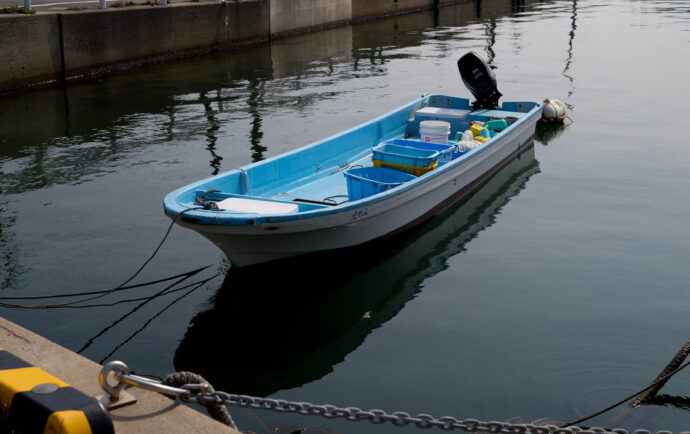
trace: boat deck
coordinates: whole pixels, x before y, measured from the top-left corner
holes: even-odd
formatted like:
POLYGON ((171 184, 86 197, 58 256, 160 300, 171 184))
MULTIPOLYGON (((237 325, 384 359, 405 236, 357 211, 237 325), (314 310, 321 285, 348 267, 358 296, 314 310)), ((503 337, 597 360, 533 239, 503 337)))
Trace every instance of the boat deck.
POLYGON ((287 192, 281 193, 277 196, 273 196, 273 199, 284 201, 307 201, 315 203, 322 203, 325 205, 336 205, 348 201, 347 180, 344 174, 347 169, 355 167, 369 167, 373 165, 370 155, 365 158, 346 168, 341 169, 312 182, 305 184, 287 192))
MULTIPOLYGON (((346 170, 361 167, 370 167, 375 166, 372 159, 373 155, 370 153, 347 166, 337 170, 332 173, 301 185, 294 189, 279 193, 270 197, 270 199, 285 202, 305 202, 317 205, 331 206, 343 203, 348 202, 348 194, 347 179, 345 175, 346 170)), ((444 161, 438 161, 438 168, 447 163, 444 161)), ((420 140, 420 137, 413 137, 408 140, 420 140)))
MULTIPOLYGON (((410 180, 396 177, 381 171, 359 170, 346 177, 347 170, 375 166, 420 176, 436 170, 448 161, 457 159, 464 154, 451 147, 440 149, 429 146, 411 145, 422 141, 419 131, 421 122, 441 120, 449 125, 449 144, 476 121, 487 122, 494 118, 518 120, 527 115, 532 103, 506 103, 498 110, 470 110, 468 100, 439 96, 427 96, 424 103, 411 104, 374 123, 367 123, 359 130, 351 130, 331 140, 328 147, 305 147, 302 153, 290 153, 283 161, 274 160, 249 166, 219 178, 217 183, 205 181, 195 186, 194 195, 178 206, 185 208, 200 204, 195 198, 217 203, 223 202, 219 209, 241 216, 239 222, 247 214, 289 214, 328 208, 380 193, 410 180), (333 157, 332 151, 348 157, 349 166, 337 167, 343 161, 333 157), (367 143, 369 147, 358 148, 354 154, 351 143, 367 143), (433 151, 441 152, 435 163, 429 161, 433 151), (321 163, 330 169, 320 170, 321 163), (376 162, 372 161, 376 154, 376 162)), ((218 225, 218 214, 194 218, 218 225)), ((504 133, 500 130, 492 132, 492 136, 504 133)), ((222 217, 235 218, 228 214, 222 217)))

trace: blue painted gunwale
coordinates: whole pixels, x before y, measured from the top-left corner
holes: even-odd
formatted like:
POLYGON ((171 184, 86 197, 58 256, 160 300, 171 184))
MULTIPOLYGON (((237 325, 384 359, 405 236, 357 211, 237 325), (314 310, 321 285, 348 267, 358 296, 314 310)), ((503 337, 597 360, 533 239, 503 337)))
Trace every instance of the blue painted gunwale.
MULTIPOLYGON (((164 200, 165 213, 173 218, 186 209, 195 207, 194 199, 201 192, 213 189, 235 196, 268 200, 272 197, 329 176, 358 161, 367 158, 373 147, 386 140, 403 138, 419 125, 410 125, 410 118, 415 111, 426 106, 450 108, 472 111, 468 99, 441 95, 424 95, 419 98, 388 113, 330 137, 282 154, 201 180, 180 188, 167 195, 164 200)), ((298 213, 275 215, 262 215, 222 211, 196 210, 188 211, 180 218, 186 222, 197 225, 238 226, 255 226, 267 223, 278 223, 322 217, 332 214, 355 210, 378 202, 390 200, 468 162, 487 150, 511 140, 511 132, 519 129, 522 124, 540 115, 542 104, 537 102, 506 102, 498 109, 522 115, 509 128, 498 134, 489 141, 428 173, 391 190, 362 199, 333 206, 322 206, 299 203, 300 209, 298 213)))

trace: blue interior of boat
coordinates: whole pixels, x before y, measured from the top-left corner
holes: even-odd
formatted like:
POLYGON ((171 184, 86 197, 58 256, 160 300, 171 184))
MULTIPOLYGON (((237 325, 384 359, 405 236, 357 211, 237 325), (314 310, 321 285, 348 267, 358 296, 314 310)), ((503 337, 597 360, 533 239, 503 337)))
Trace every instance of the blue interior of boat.
MULTIPOLYGON (((261 201, 293 202, 298 204, 299 212, 307 212, 348 202, 347 182, 344 172, 351 168, 372 166, 372 149, 383 142, 396 139, 419 140, 419 124, 425 120, 443 120, 450 123, 450 139, 469 128, 470 122, 494 119, 507 119, 511 123, 517 122, 539 103, 521 102, 505 103, 497 110, 472 110, 469 99, 437 95, 426 95, 394 111, 351 129, 320 141, 279 156, 274 157, 197 182, 177 190, 166 197, 166 210, 180 209, 195 206, 195 199, 211 189, 220 190, 205 196, 206 201, 218 201, 231 197, 239 197, 261 201)), ((481 151, 482 145, 468 152, 454 152, 450 160, 468 158, 481 151)), ((441 159, 436 170, 451 162, 441 159)), ((420 176, 429 176, 433 171, 420 176)), ((221 211, 228 214, 233 211, 221 211)))

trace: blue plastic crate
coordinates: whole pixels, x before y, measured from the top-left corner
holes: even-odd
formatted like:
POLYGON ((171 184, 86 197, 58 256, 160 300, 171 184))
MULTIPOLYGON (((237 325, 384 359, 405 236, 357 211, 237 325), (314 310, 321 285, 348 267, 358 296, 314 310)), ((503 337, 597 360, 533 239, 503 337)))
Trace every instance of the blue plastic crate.
POLYGON ((394 165, 414 167, 424 168, 432 165, 438 162, 439 156, 438 151, 424 149, 420 149, 388 143, 383 143, 373 148, 373 159, 382 163, 390 163, 394 165))
POLYGON ((394 139, 385 142, 385 144, 392 144, 392 145, 408 147, 419 149, 435 151, 439 152, 439 161, 451 161, 452 159, 455 146, 451 144, 446 144, 430 143, 414 140, 394 139))
POLYGON ((364 167, 351 169, 344 172, 347 182, 348 197, 350 201, 362 199, 398 186, 404 182, 412 180, 416 178, 414 175, 390 169, 377 167, 364 167))

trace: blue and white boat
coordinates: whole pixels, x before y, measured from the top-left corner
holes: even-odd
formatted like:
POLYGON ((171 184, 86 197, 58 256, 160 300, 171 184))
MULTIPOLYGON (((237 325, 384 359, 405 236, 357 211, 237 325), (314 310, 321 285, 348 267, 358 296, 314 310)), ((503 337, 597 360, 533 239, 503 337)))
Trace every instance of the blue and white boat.
POLYGON ((541 118, 542 102, 497 102, 501 94, 496 90, 494 74, 475 53, 468 53, 457 62, 462 78, 477 99, 472 105, 468 99, 442 95, 425 95, 391 112, 338 134, 287 153, 201 180, 173 191, 164 200, 165 213, 181 225, 196 230, 223 250, 234 266, 244 266, 322 251, 355 246, 405 231, 439 214, 508 162, 533 140, 537 121, 541 118), (484 131, 489 138, 472 149, 462 148, 456 141, 446 140, 440 145, 444 150, 431 149, 420 135, 420 123, 428 121, 447 122, 451 139, 469 129, 473 123, 480 125, 492 120, 503 120, 505 127, 499 131, 484 131))

